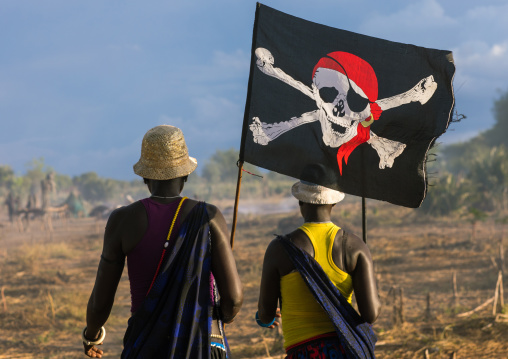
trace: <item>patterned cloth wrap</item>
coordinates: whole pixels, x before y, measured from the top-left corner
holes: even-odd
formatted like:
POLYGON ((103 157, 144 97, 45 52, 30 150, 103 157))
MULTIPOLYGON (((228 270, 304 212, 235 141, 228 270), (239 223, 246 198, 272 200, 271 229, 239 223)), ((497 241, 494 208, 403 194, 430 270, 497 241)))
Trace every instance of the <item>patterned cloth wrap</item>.
MULTIPOLYGON (((212 303, 210 282, 211 260, 211 246, 209 220, 205 202, 200 202, 193 209, 182 224, 178 236, 170 245, 153 286, 140 308, 129 320, 127 330, 124 337, 124 349, 120 358, 185 358, 210 359, 211 346, 212 303)), ((224 337, 225 346, 230 359, 229 349, 226 338, 224 337)))
POLYGON ((211 359, 226 359, 228 358, 226 349, 224 345, 222 344, 216 344, 212 343, 211 350, 211 359))
MULTIPOLYGON (((352 306, 346 300, 332 282, 328 278, 314 258, 296 246, 285 237, 279 235, 278 239, 285 249, 292 261, 296 269, 301 275, 312 294, 328 315, 334 324, 339 341, 345 352, 345 358, 364 359, 370 359, 375 358, 374 349, 377 339, 371 326, 365 322, 352 306)), ((331 359, 335 356, 329 356, 331 359)))
POLYGON ((344 348, 341 345, 336 333, 321 335, 287 349, 287 354, 286 359, 320 359, 324 358, 341 359, 347 359, 344 348))

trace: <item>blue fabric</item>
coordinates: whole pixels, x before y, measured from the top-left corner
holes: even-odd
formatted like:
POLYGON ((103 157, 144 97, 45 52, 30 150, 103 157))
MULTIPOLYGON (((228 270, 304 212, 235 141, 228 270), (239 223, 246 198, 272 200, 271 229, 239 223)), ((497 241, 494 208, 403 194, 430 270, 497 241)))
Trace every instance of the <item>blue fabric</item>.
POLYGON ((332 321, 336 330, 339 340, 345 351, 347 358, 369 359, 375 358, 374 349, 377 339, 370 325, 364 321, 356 311, 348 302, 326 275, 319 264, 315 261, 313 257, 296 246, 284 237, 278 237, 292 261, 295 267, 299 272, 313 295, 318 302, 326 312, 332 321))
POLYGON ((218 348, 224 351, 226 351, 225 345, 224 345, 220 343, 211 343, 211 346, 214 347, 218 348))
POLYGON ((205 203, 198 203, 182 224, 178 237, 168 249, 163 263, 152 288, 145 299, 141 307, 129 321, 128 326, 124 339, 124 348, 121 358, 187 358, 206 359, 210 358, 210 339, 212 316, 212 304, 210 293, 211 250, 209 220, 205 203))

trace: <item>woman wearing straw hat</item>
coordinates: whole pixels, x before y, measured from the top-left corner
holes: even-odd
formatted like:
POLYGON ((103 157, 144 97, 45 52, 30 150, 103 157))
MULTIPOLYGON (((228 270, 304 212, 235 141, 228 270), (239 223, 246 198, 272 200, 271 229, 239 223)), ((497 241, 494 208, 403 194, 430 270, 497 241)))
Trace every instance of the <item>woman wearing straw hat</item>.
POLYGON ((148 131, 142 141, 141 158, 134 166, 134 172, 144 179, 151 196, 125 207, 119 208, 112 213, 106 226, 104 244, 95 284, 87 307, 87 325, 82 334, 85 352, 90 357, 102 357, 103 352, 95 346, 103 343, 106 332, 103 326, 108 318, 112 307, 116 290, 127 258, 131 297, 131 316, 124 338, 124 348, 121 358, 225 358, 228 351, 223 324, 233 321, 241 306, 243 299, 243 291, 229 242, 228 230, 224 217, 215 206, 180 196, 188 176, 197 166, 197 161, 189 155, 181 129, 163 124, 148 131))
POLYGON ((301 227, 284 236, 279 236, 270 243, 265 254, 256 322, 261 326, 272 328, 278 324, 277 317, 282 316, 284 343, 288 358, 374 358, 375 336, 369 324, 374 322, 378 317, 380 306, 370 252, 364 242, 356 236, 341 229, 331 221, 332 207, 344 198, 344 193, 300 180, 292 186, 292 195, 299 200, 300 210, 305 222, 301 227), (361 317, 354 309, 350 303, 354 291, 361 317), (279 299, 281 308, 279 314, 278 307, 279 299))

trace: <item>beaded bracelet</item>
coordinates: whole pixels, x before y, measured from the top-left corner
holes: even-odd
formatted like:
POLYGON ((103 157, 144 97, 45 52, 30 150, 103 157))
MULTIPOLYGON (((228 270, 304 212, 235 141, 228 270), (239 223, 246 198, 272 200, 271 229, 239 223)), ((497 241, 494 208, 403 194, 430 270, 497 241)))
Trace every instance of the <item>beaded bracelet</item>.
POLYGON ((260 319, 257 311, 255 317, 256 322, 259 326, 267 328, 273 325, 276 319, 275 316, 271 323, 267 324, 263 323, 260 319))
POLYGON ((96 345, 101 344, 104 340, 106 335, 106 331, 104 327, 102 325, 101 329, 100 327, 99 338, 95 340, 88 340, 90 339, 86 338, 85 333, 87 329, 87 327, 84 328, 82 334, 82 339, 84 344, 88 346, 92 345, 96 345))

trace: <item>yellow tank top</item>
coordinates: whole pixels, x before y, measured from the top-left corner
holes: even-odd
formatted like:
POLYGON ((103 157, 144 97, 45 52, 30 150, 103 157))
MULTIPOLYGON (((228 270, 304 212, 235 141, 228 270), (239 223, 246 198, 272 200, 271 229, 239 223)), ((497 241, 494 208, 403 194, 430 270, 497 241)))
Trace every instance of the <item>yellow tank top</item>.
MULTIPOLYGON (((281 309, 284 340, 284 347, 286 348, 310 338, 323 334, 336 331, 333 324, 325 312, 313 297, 299 272, 295 271, 281 277, 281 292, 282 302, 281 309)), ((340 228, 331 223, 306 223, 299 228, 305 232, 311 241, 314 249, 314 258, 321 266, 328 277, 346 299, 351 303, 353 288, 351 276, 337 267, 332 258, 332 249, 335 236, 340 228)))

